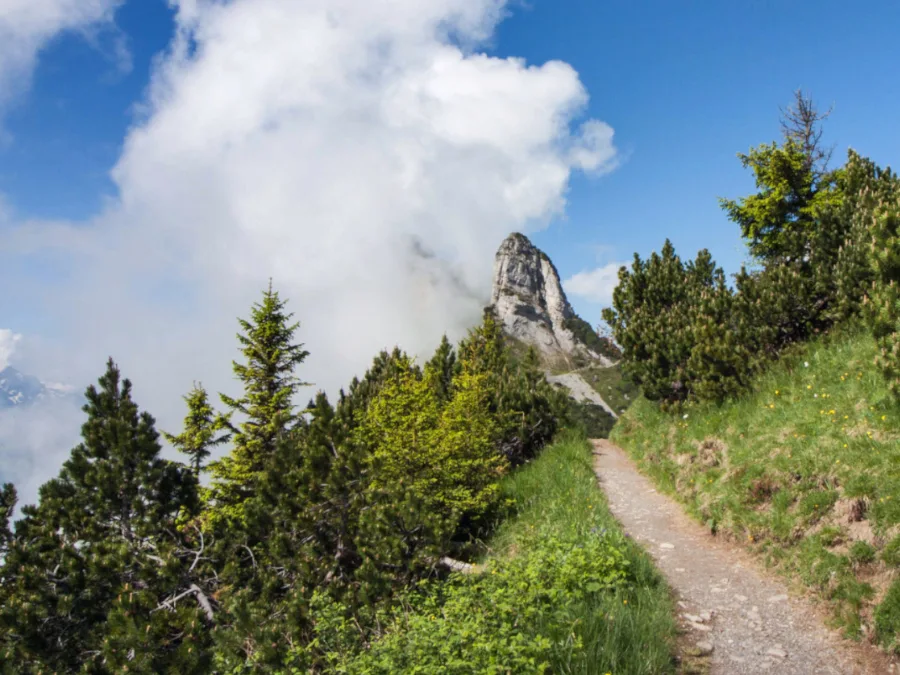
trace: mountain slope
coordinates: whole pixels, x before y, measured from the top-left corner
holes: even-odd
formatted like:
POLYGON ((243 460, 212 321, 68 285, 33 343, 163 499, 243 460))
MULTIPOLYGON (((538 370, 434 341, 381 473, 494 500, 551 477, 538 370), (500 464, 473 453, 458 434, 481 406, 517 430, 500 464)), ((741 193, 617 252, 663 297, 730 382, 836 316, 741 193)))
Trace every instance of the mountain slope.
POLYGON ((75 389, 62 385, 45 383, 33 376, 22 373, 10 366, 0 371, 0 410, 19 407, 26 407, 45 400, 67 398, 72 397, 75 389))

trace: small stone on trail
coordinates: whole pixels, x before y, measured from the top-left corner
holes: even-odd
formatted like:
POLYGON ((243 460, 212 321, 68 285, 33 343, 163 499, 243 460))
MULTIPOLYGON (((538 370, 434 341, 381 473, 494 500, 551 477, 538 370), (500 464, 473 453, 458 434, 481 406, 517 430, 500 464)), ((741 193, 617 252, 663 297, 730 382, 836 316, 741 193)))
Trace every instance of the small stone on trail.
POLYGON ((741 595, 740 596, 739 594, 734 596, 735 599, 740 602, 745 602, 748 600, 747 596, 741 595))
POLYGON ((768 602, 772 603, 776 602, 780 602, 788 600, 788 595, 784 594, 780 594, 769 598, 768 602))
POLYGON ((714 649, 713 645, 707 641, 701 641, 696 643, 696 647, 699 656, 704 656, 708 655, 712 653, 714 649))
POLYGON ((779 646, 777 646, 767 650, 766 654, 772 656, 783 659, 787 657, 787 652, 779 646))
POLYGON ((675 547, 673 544, 669 543, 662 543, 661 545, 660 543, 660 548, 667 549, 674 549, 675 547))
POLYGON ((676 568, 675 571, 681 573, 685 572, 685 569, 683 568, 676 568))
POLYGON ((711 620, 713 615, 713 612, 707 611, 703 611, 699 613, 700 618, 705 622, 707 622, 711 620))
POLYGON ((693 623, 702 623, 705 621, 701 617, 694 615, 685 613, 685 614, 681 615, 687 620, 693 623))

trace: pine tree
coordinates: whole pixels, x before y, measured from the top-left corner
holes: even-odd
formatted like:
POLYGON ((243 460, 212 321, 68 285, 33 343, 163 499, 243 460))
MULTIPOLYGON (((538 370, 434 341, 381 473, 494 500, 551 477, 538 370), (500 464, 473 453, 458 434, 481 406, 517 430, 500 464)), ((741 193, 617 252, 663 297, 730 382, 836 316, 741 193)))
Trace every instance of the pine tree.
POLYGON ((11 542, 13 537, 10 525, 10 521, 17 502, 17 494, 13 484, 7 483, 0 488, 0 561, 1 561, 11 542))
MULTIPOLYGON (((644 262, 636 253, 630 270, 622 267, 619 274, 619 283, 614 292, 613 307, 604 310, 603 318, 611 327, 624 355, 624 371, 639 385, 649 400, 677 401, 686 399, 690 392, 687 383, 686 365, 693 347, 689 307, 691 301, 686 269, 670 241, 666 240, 660 252, 655 252, 644 262)), ((694 288, 700 288, 699 276, 695 274, 694 288)))
POLYGON ((426 366, 436 373, 435 383, 439 400, 446 402, 451 397, 451 389, 453 378, 458 371, 458 364, 455 351, 452 345, 449 341, 446 335, 444 335, 438 348, 432 358, 426 366))
POLYGON ((841 203, 827 213, 828 219, 844 224, 834 267, 835 288, 835 302, 831 317, 837 321, 859 314, 863 299, 870 290, 875 279, 871 247, 875 221, 874 214, 879 205, 897 199, 900 194, 900 180, 890 168, 882 168, 850 149, 847 161, 838 180, 838 186, 843 196, 841 203))
POLYGON ((795 96, 796 107, 784 111, 782 120, 783 142, 760 145, 738 156, 743 166, 753 171, 759 192, 738 200, 720 199, 720 205, 739 226, 752 255, 767 264, 808 259, 811 253, 811 244, 819 227, 819 214, 841 198, 835 188, 836 173, 825 171, 829 154, 821 148, 821 122, 828 116, 819 114, 811 100, 796 91, 795 96))
POLYGON ((166 672, 177 666, 179 672, 198 672, 204 660, 207 618, 198 601, 203 591, 198 587, 179 603, 171 601, 190 585, 187 559, 193 557, 176 524, 180 513, 197 514, 197 480, 186 468, 162 458, 152 416, 140 412, 131 397, 131 385, 110 359, 98 387, 90 386, 86 393, 88 418, 82 428, 83 442, 73 450, 58 477, 40 487, 38 506, 26 506, 0 572, 0 652, 15 671, 120 672, 127 661, 146 664, 135 672, 166 672), (126 616, 132 628, 123 633, 121 618, 126 616), (193 659, 179 657, 182 647, 195 655, 193 659))
POLYGON ((207 392, 202 386, 195 383, 192 389, 184 398, 188 408, 188 413, 184 420, 184 428, 181 434, 176 436, 163 431, 163 437, 177 449, 189 457, 189 465, 198 479, 204 467, 203 461, 211 454, 211 449, 226 442, 230 439, 230 434, 226 433, 216 436, 225 424, 215 413, 209 402, 207 392))
POLYGON ((239 399, 220 394, 222 401, 229 410, 227 426, 232 434, 233 449, 229 454, 208 466, 213 478, 209 494, 214 506, 210 515, 213 519, 242 520, 244 502, 255 493, 256 483, 268 460, 273 454, 279 441, 284 438, 298 418, 292 399, 299 388, 307 385, 294 375, 294 370, 309 355, 302 345, 292 342, 299 323, 290 324, 293 315, 285 312, 285 304, 270 284, 261 302, 253 305, 250 320, 238 320, 243 331, 237 335, 246 363, 233 362, 234 373, 243 385, 244 393, 239 399), (235 425, 229 420, 236 412, 244 419, 235 425))
POLYGON ((870 254, 874 271, 874 280, 866 304, 866 315, 878 347, 875 363, 882 371, 893 394, 900 401, 900 195, 878 204, 872 215, 870 254))
POLYGON ((470 331, 459 344, 459 375, 484 376, 486 388, 491 392, 486 404, 488 410, 500 426, 501 432, 498 441, 498 451, 513 466, 533 457, 553 434, 566 407, 560 403, 563 399, 546 381, 536 353, 532 351, 521 363, 513 364, 500 324, 491 311, 486 311, 481 324, 470 331))

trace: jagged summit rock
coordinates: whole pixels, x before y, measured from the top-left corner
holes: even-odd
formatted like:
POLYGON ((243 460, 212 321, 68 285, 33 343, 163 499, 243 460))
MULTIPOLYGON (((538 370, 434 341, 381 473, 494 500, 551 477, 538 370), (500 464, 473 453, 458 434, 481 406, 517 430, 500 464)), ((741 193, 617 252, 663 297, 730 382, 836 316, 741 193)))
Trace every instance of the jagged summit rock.
POLYGON ((609 357, 615 348, 610 342, 607 346, 610 351, 605 354, 601 353, 604 342, 585 321, 576 314, 569 303, 563 290, 557 270, 548 256, 532 244, 527 237, 519 233, 512 233, 500 245, 495 258, 491 306, 507 335, 529 345, 534 345, 545 358, 570 360, 575 359, 595 361, 603 365, 611 365, 613 361, 609 357), (588 346, 585 337, 595 344, 588 346))

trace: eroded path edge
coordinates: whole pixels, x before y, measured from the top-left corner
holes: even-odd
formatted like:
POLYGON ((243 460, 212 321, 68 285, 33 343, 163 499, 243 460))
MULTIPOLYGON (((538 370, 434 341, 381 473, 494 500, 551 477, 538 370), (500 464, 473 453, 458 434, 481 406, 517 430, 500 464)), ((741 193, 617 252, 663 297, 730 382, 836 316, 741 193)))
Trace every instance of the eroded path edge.
POLYGON ((674 500, 656 491, 651 481, 642 474, 623 450, 606 440, 594 440, 595 471, 615 517, 621 522, 626 532, 647 550, 677 596, 680 619, 698 653, 708 652, 711 675, 749 675, 759 673, 776 673, 780 675, 881 675, 900 672, 886 655, 869 645, 852 643, 825 626, 823 613, 808 600, 790 593, 785 583, 763 569, 745 550, 721 541, 688 517, 674 500))

